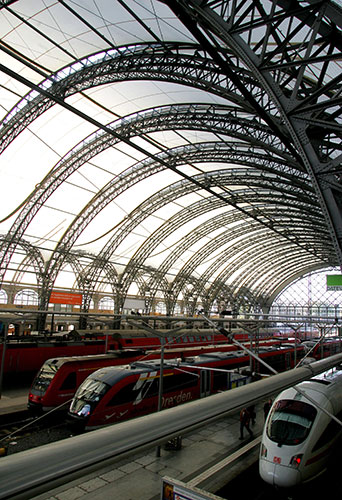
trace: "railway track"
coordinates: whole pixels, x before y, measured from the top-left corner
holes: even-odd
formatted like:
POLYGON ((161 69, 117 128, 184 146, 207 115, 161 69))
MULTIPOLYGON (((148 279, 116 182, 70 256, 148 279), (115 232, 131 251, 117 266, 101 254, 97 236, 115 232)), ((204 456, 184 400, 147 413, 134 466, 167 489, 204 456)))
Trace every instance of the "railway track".
MULTIPOLYGON (((310 498, 310 500, 322 500, 326 495, 327 484, 329 484, 329 490, 336 492, 335 498, 342 498, 341 487, 338 480, 339 474, 333 469, 313 483, 294 491, 288 491, 276 490, 271 486, 263 482, 259 475, 257 455, 253 461, 247 466, 247 457, 241 453, 241 466, 238 474, 232 477, 227 484, 215 493, 223 499, 232 500, 239 498, 239 500, 275 500, 303 500, 303 498, 310 498), (325 489, 325 495, 322 494, 325 489)), ((0 426, 0 447, 6 443, 9 455, 39 446, 70 437, 72 432, 64 417, 60 415, 54 415, 48 419, 39 419, 30 417, 18 420, 18 414, 12 414, 12 422, 0 426)), ((342 463, 338 459, 335 464, 342 463)), ((226 457, 226 462, 230 458, 226 457)), ((238 452, 234 451, 233 455, 238 452)))
POLYGON ((20 418, 17 413, 7 415, 7 421, 0 424, 0 449, 2 449, 1 455, 8 455, 27 450, 39 446, 67 438, 75 434, 67 423, 64 415, 50 415, 43 418, 30 416, 27 411, 20 418))

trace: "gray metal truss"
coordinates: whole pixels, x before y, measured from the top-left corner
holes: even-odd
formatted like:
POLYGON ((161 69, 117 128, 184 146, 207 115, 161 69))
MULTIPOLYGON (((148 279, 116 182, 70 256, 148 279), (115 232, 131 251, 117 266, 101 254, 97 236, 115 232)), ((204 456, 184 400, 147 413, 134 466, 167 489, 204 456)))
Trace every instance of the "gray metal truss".
MULTIPOLYGON (((84 292, 83 310, 87 310, 94 290, 101 287, 101 279, 111 280, 113 292, 122 304, 131 283, 136 280, 141 291, 149 289, 149 297, 155 296, 162 288, 170 312, 179 294, 192 295, 192 305, 200 297, 211 304, 219 293, 229 292, 231 300, 241 304, 246 297, 256 306, 268 304, 274 293, 301 271, 342 264, 341 115, 341 72, 334 71, 333 64, 340 60, 342 45, 342 11, 335 3, 322 1, 194 0, 164 0, 199 43, 152 42, 113 48, 80 60, 43 80, 38 89, 29 92, 11 111, 0 124, 0 151, 4 151, 21 132, 56 103, 62 103, 70 96, 96 86, 120 81, 146 79, 172 82, 201 89, 226 99, 227 105, 192 103, 154 108, 112 122, 85 139, 60 160, 30 196, 5 238, 0 241, 0 283, 18 245, 24 248, 33 264, 41 290, 42 306, 46 306, 53 284, 64 265, 69 262, 75 271, 77 282, 84 292), (76 217, 57 245, 50 260, 46 264, 25 239, 25 232, 40 209, 63 182, 87 161, 106 149, 138 136, 146 138, 157 130, 206 130, 217 137, 217 142, 196 144, 163 151, 131 167, 101 189, 76 217), (73 246, 86 227, 108 204, 131 186, 168 167, 176 171, 179 166, 197 162, 227 162, 247 167, 212 172, 181 181, 159 192, 137 208, 118 225, 114 235, 88 267, 81 266, 73 246), (190 235, 180 238, 174 249, 157 270, 145 265, 159 244, 188 220, 226 205, 235 210, 221 220, 234 220, 239 227, 205 246, 183 266, 170 286, 166 277, 173 264, 217 226, 213 218, 190 235), (201 189, 221 188, 222 194, 216 198, 207 190, 207 196, 167 221, 142 244, 120 277, 110 260, 124 240, 144 219, 170 202, 201 189), (217 251, 212 263, 199 280, 193 274, 201 261, 217 251), (248 269, 227 287, 226 283, 232 272, 247 265, 248 269), (233 242, 235 232, 250 237, 239 247, 233 242), (235 256, 235 263, 219 271, 221 264, 235 256), (247 189, 236 189, 240 185, 247 185, 247 189), (266 278, 259 284, 260 275, 266 278)), ((1 1, 0 9, 14 2, 1 1)))
POLYGON ((331 70, 333 63, 339 60, 342 47, 342 9, 334 3, 311 0, 306 2, 282 0, 276 1, 241 1, 164 0, 227 76, 231 79, 258 116, 263 118, 294 155, 298 155, 301 163, 310 176, 331 234, 339 264, 342 265, 342 215, 340 167, 341 159, 341 120, 342 106, 341 87, 342 75, 331 70), (248 74, 251 82, 249 86, 244 85, 248 74), (312 70, 309 78, 306 69, 308 65, 312 70), (329 186, 330 179, 335 186, 329 186))

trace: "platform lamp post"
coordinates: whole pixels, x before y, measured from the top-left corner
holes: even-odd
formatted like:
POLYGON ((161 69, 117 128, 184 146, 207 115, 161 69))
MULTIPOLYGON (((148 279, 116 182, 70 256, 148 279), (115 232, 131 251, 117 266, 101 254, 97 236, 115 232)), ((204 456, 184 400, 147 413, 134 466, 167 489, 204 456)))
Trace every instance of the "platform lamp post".
MULTIPOLYGON (((165 337, 169 336, 171 332, 173 334, 183 329, 183 327, 176 328, 165 332, 161 332, 151 328, 147 325, 143 323, 138 323, 134 321, 127 320, 128 323, 137 328, 143 329, 156 336, 160 338, 161 345, 160 368, 160 372, 158 392, 158 412, 162 410, 163 383, 164 363, 165 341, 165 337)), ((160 458, 160 446, 157 446, 156 452, 156 456, 160 458)), ((186 333, 183 334, 186 335, 186 333)))
MULTIPOLYGON (((160 412, 162 409, 162 403, 163 387, 164 365, 164 354, 165 342, 165 338, 164 336, 160 336, 161 347, 160 368, 160 374, 158 392, 158 407, 157 411, 160 412)), ((160 458, 160 445, 158 445, 156 449, 156 456, 160 458)))
POLYGON ((3 334, 4 332, 3 341, 3 347, 1 363, 0 372, 0 399, 1 399, 4 370, 5 359, 7 340, 8 332, 8 328, 9 324, 6 322, 4 322, 3 325, 4 325, 4 329, 3 334))

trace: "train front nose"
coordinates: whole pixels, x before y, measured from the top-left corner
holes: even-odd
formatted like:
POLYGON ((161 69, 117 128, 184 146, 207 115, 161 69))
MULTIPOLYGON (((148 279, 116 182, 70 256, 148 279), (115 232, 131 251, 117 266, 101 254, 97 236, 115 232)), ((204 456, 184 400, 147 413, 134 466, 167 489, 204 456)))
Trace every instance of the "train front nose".
POLYGON ((262 479, 273 486, 281 488, 291 488, 301 483, 301 476, 300 471, 291 467, 282 465, 278 463, 274 463, 264 459, 260 459, 259 464, 259 473, 262 479))

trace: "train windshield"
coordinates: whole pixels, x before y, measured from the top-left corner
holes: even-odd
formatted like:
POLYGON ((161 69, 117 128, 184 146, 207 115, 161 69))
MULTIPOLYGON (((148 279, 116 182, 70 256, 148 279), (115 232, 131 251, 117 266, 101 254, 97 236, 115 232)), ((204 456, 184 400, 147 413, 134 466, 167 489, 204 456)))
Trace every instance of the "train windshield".
POLYGON ((46 391, 50 383, 54 377, 58 370, 58 365, 57 367, 53 360, 52 362, 45 362, 35 378, 32 385, 32 389, 40 391, 44 394, 46 391))
POLYGON ((276 442, 280 445, 297 445, 305 440, 309 433, 317 413, 317 410, 311 405, 302 401, 292 400, 279 400, 274 406, 267 425, 267 435, 271 440, 276 442))
POLYGON ((90 379, 86 379, 81 385, 76 393, 75 398, 80 399, 84 401, 91 402, 96 402, 110 389, 110 385, 107 384, 98 380, 90 379))
POLYGON ((76 392, 75 396, 70 406, 70 412, 79 414, 81 416, 87 416, 91 409, 95 407, 102 397, 111 387, 111 386, 101 381, 90 378, 85 380, 81 385, 76 392))

